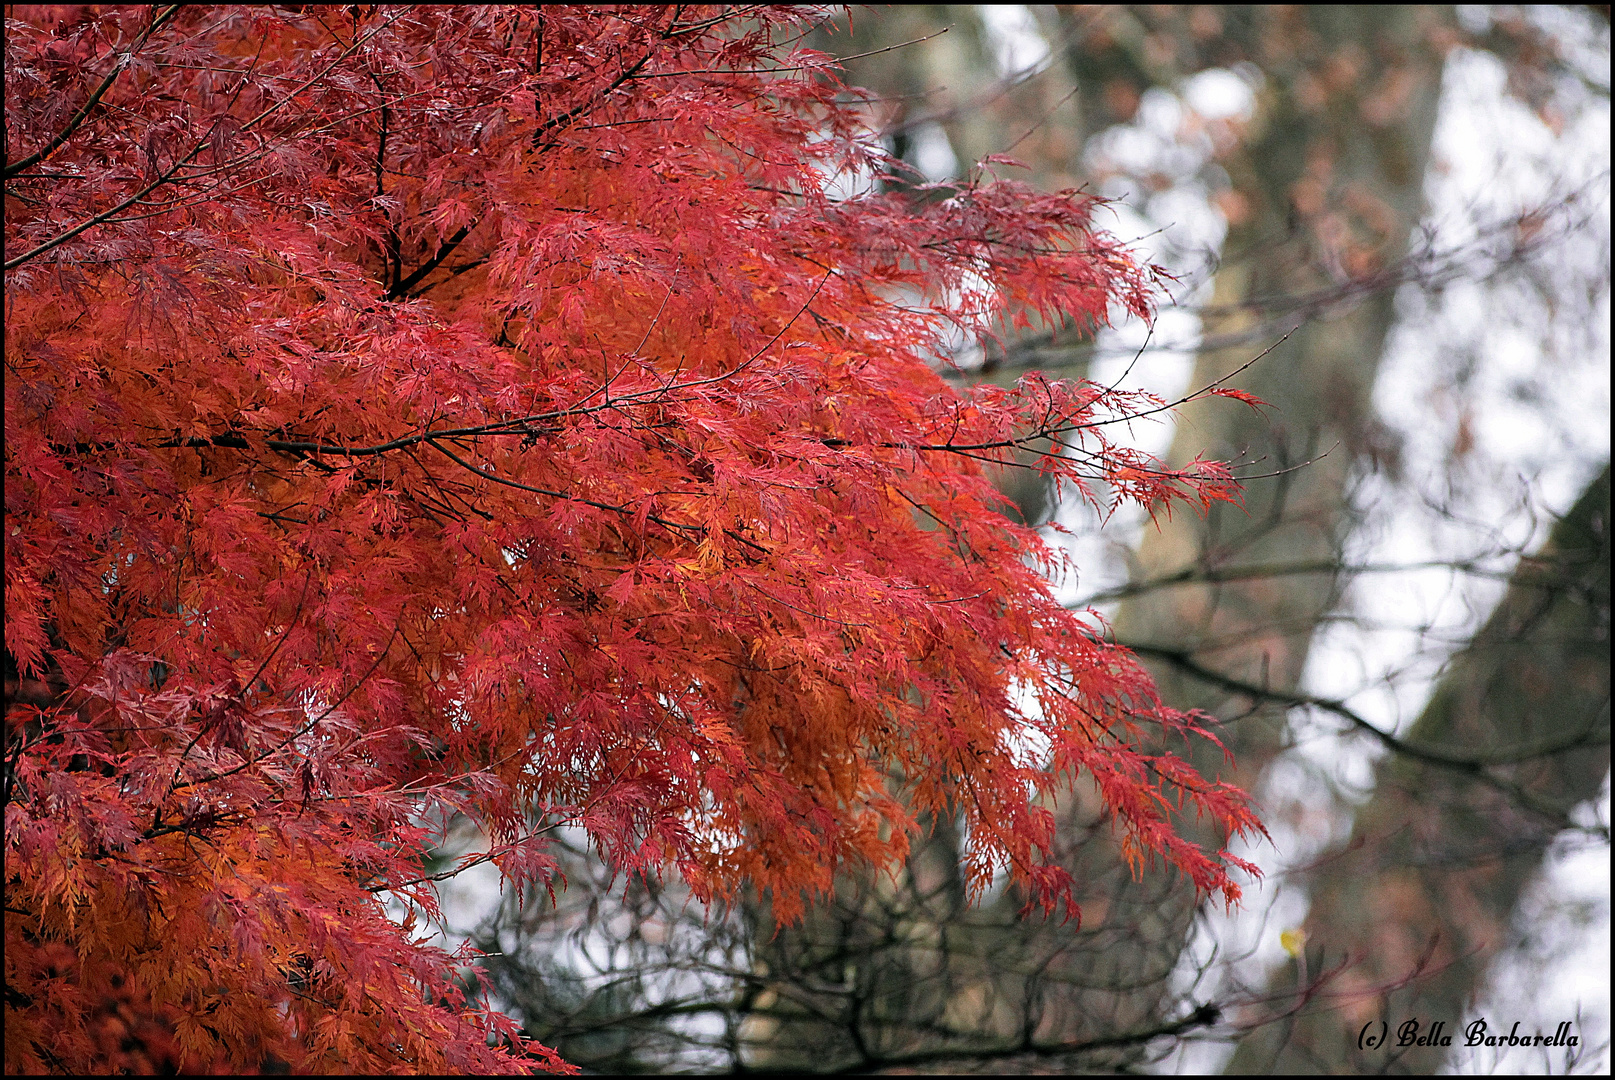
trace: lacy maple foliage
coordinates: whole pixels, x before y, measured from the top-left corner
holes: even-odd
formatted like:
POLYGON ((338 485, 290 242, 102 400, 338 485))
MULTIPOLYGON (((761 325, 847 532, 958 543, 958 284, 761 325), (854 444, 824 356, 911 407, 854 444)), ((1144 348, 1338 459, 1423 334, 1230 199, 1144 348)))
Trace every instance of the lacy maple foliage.
POLYGON ((1036 531, 1011 522, 983 470, 1034 444, 1049 450, 1033 466, 1091 498, 1098 481, 1155 509, 1236 497, 1227 469, 1208 462, 1175 472, 1105 440, 1106 425, 1162 402, 1033 376, 1013 388, 951 389, 936 370, 955 342, 1037 316, 1099 324, 1113 304, 1147 315, 1155 274, 1090 226, 1091 200, 984 178, 944 188, 874 182, 893 168, 829 57, 797 47, 816 9, 231 7, 13 9, 6 28, 5 304, 6 1069, 92 1071, 123 1067, 486 1072, 568 1067, 459 989, 458 963, 384 915, 382 895, 435 910, 423 857, 455 814, 479 823, 489 859, 514 883, 544 887, 546 830, 579 824, 624 872, 678 872, 709 901, 755 886, 787 921, 849 861, 893 865, 920 811, 963 814, 973 890, 1006 865, 1046 908, 1067 895, 1044 796, 1081 773, 1098 785, 1134 858, 1163 858, 1202 890, 1237 898, 1227 852, 1205 853, 1174 835, 1173 813, 1211 813, 1231 834, 1260 829, 1239 793, 1139 745, 1200 724, 1161 705, 1137 662, 1050 594, 1051 553, 1036 531))

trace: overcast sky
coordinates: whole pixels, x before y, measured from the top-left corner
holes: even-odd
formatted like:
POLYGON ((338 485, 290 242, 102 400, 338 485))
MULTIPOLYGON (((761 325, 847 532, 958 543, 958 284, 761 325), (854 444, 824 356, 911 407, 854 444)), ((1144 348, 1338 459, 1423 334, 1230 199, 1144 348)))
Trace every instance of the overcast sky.
MULTIPOLYGON (((1487 226, 1575 197, 1549 220, 1564 235, 1526 270, 1486 283, 1456 282, 1434 296, 1406 286, 1375 391, 1376 412, 1404 441, 1407 476, 1400 485, 1372 477, 1361 494, 1368 517, 1349 544, 1352 563, 1403 564, 1535 546, 1610 455, 1610 62, 1608 25, 1578 9, 1529 9, 1530 17, 1554 32, 1583 77, 1562 80, 1545 120, 1506 94, 1504 66, 1490 53, 1459 50, 1449 56, 1427 187, 1426 225, 1438 250, 1474 243, 1487 226), (1461 424, 1474 442, 1455 473, 1448 468, 1461 424)), ((1203 182, 1210 149, 1197 120, 1249 114, 1255 73, 1218 70, 1199 74, 1174 91, 1150 89, 1131 123, 1097 135, 1086 150, 1090 172, 1109 175, 1100 192, 1121 201, 1109 227, 1185 277, 1181 303, 1202 303, 1226 227, 1203 182), (1152 174, 1177 181, 1160 191, 1131 179, 1152 174)), ((1499 579, 1434 571, 1358 578, 1345 602, 1356 619, 1327 623, 1310 656, 1304 688, 1321 696, 1341 697, 1384 730, 1406 728, 1422 710, 1442 661, 1484 621, 1506 585, 1499 579)), ((1579 1015, 1584 1045, 1605 1046, 1577 1071, 1609 1071, 1609 844, 1567 834, 1525 905, 1524 945, 1500 962, 1476 1014, 1546 1032, 1579 1015)), ((1260 796, 1265 805, 1313 801, 1319 774, 1366 792, 1378 750, 1319 721, 1300 746, 1276 763, 1260 796)), ((1277 935, 1305 919, 1306 896, 1269 888, 1231 918, 1214 917, 1195 954, 1250 955, 1246 979, 1284 958, 1277 935)), ((1117 515, 1100 533, 1082 507, 1066 506, 1061 522, 1082 535, 1071 545, 1081 578, 1065 585, 1074 600, 1125 580, 1124 552, 1135 546, 1143 515, 1117 515)), ((1170 398, 1186 391, 1199 319, 1191 311, 1167 309, 1154 326, 1153 341, 1186 347, 1147 351, 1132 368, 1130 383, 1170 398)), ((1278 823, 1273 846, 1243 852, 1270 871, 1304 863, 1349 834, 1350 820, 1312 818, 1319 826, 1308 836, 1278 823)), ((1005 71, 1031 67, 1047 51, 1025 7, 982 7, 1005 71)), ((1137 322, 1119 327, 1091 377, 1107 384, 1131 364, 1146 332, 1137 322)), ((1521 1052, 1477 1058, 1467 1051, 1449 1063, 1453 1071, 1544 1072, 1544 1059, 1521 1052)), ((1163 1071, 1216 1071, 1229 1051, 1214 1045, 1192 1046, 1162 1063, 1163 1071)), ((1164 453, 1174 434, 1170 421, 1136 427, 1134 444, 1164 453)), ((1583 807, 1582 820, 1610 822, 1608 779, 1599 805, 1583 807)), ((1492 9, 1462 8, 1468 28, 1483 31, 1492 9)))

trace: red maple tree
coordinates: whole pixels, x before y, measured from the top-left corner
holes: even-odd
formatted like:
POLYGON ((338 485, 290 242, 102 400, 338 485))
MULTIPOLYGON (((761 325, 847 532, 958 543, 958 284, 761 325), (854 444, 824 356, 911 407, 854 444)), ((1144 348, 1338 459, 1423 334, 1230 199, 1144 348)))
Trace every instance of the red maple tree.
POLYGON ((1205 853, 1173 834, 1174 812, 1211 813, 1231 834, 1260 829, 1239 793, 1138 744, 1199 723, 1162 706, 1135 660, 1051 596, 1040 535, 1008 519, 983 470, 1042 445, 1035 467, 1091 498, 1097 482, 1155 509, 1236 496, 1226 468, 1208 462, 1175 472, 1105 440, 1106 425, 1161 402, 1033 376, 1013 389, 952 390, 936 371, 951 342, 1039 317, 1101 323, 1112 304, 1146 315, 1155 274, 1089 225, 1092 200, 974 176, 949 190, 836 192, 837 177, 893 171, 829 57, 796 47, 815 9, 290 6, 7 9, 5 198, 6 1070, 227 1069, 498 1071, 568 1067, 458 989, 454 958, 384 916, 384 893, 435 910, 423 856, 454 814, 479 823, 489 859, 517 886, 548 882, 545 831, 577 823, 624 872, 676 870, 712 901, 750 884, 788 921, 845 860, 893 865, 919 813, 954 808, 966 818, 973 889, 1005 864, 1046 908, 1067 895, 1042 797, 1081 773, 1097 783, 1134 858, 1163 857, 1202 890, 1237 898, 1226 852, 1205 853))

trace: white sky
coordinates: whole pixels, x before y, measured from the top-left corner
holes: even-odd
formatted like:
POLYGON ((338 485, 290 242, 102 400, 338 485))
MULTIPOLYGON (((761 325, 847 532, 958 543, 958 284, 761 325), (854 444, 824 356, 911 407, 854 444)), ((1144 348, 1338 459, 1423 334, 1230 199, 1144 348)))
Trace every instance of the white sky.
MULTIPOLYGON (((1458 50, 1449 59, 1427 190, 1427 222, 1444 248, 1473 239, 1476 222, 1496 222, 1570 191, 1583 191, 1585 222, 1532 271, 1532 282, 1456 283, 1437 298, 1404 289, 1374 398, 1379 418, 1403 436, 1410 483, 1400 488, 1375 480, 1363 491, 1369 518, 1350 543, 1352 562, 1398 563, 1467 555, 1507 542, 1528 550, 1540 544, 1553 513, 1566 510, 1609 454, 1609 59, 1607 30, 1598 49, 1581 13, 1534 8, 1531 16, 1569 35, 1567 51, 1603 95, 1572 84, 1560 87, 1562 126, 1557 132, 1504 92, 1506 73, 1492 54, 1458 50), (1461 416, 1476 438, 1457 487, 1448 491, 1446 461, 1461 416), (1493 531, 1465 527, 1421 504, 1414 491, 1493 531)), ((1204 120, 1247 112, 1252 101, 1250 72, 1210 71, 1172 90, 1148 89, 1132 122, 1097 135, 1085 152, 1090 170, 1111 174, 1101 193, 1120 200, 1111 230, 1186 277, 1182 302, 1199 303, 1207 296, 1206 274, 1226 230, 1203 182, 1211 147, 1190 113, 1204 120), (1136 179, 1154 172, 1174 184, 1154 193, 1136 179)), ((1567 834, 1522 908, 1521 945, 1498 963, 1474 1014, 1551 1033, 1560 1021, 1578 1018, 1584 1045, 1603 1046, 1576 1071, 1609 1070, 1609 845, 1567 834)), ((1432 648, 1429 633, 1457 645, 1483 621, 1505 587, 1502 581, 1434 572, 1360 579, 1347 601, 1361 622, 1331 622, 1316 639, 1304 682, 1312 693, 1344 697, 1367 718, 1392 731, 1417 718, 1449 649, 1432 648)), ((1361 791, 1371 783, 1376 752, 1322 724, 1313 737, 1275 765, 1260 796, 1266 805, 1314 802, 1320 773, 1361 791)), ((1232 918, 1214 915, 1194 954, 1250 955, 1239 974, 1260 985, 1263 969, 1284 959, 1277 935, 1305 919, 1306 896, 1268 889, 1232 918)), ((1083 574, 1065 589, 1071 600, 1125 581, 1124 553, 1136 545, 1143 515, 1113 518, 1103 534, 1092 533, 1092 516, 1067 505, 1061 523, 1088 533, 1070 546, 1083 574)), ((1273 847, 1243 852, 1270 870, 1303 863, 1349 832, 1350 822, 1313 815, 1310 836, 1278 823, 1273 847)), ((1130 383, 1169 397, 1185 391, 1193 351, 1147 351, 1134 367, 1130 383)), ((1563 1072, 1565 1062, 1517 1051, 1497 1056, 1456 1053, 1447 1071, 1563 1072)), ((1090 377, 1108 383, 1127 367, 1146 334, 1136 322, 1114 331, 1090 377)), ((1215 1044, 1193 1044, 1162 1062, 1161 1071, 1218 1071, 1230 1050, 1215 1044)), ((1167 310, 1157 321, 1153 341, 1191 346, 1200 327, 1193 313, 1167 310)), ((1172 443, 1172 424, 1139 425, 1133 444, 1161 453, 1172 443)), ((1610 821, 1608 780, 1601 801, 1580 811, 1586 823, 1610 821)), ((1470 8, 1464 18, 1478 28, 1489 15, 1470 8)))

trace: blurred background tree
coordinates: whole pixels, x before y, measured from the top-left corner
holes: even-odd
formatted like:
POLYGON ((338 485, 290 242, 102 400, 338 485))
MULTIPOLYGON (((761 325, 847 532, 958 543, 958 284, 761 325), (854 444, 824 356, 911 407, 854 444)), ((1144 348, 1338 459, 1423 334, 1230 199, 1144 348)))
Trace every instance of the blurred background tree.
POLYGON ((1065 584, 1072 605, 1095 606, 1151 665, 1168 701, 1220 716, 1235 767, 1204 754, 1195 763, 1260 795, 1276 844, 1247 854, 1270 871, 1239 913, 1198 909, 1188 883, 1128 870, 1092 793, 1080 787, 1056 809, 1082 908, 1081 924, 1018 918, 1024 900, 1009 889, 966 903, 955 823, 936 820, 897 879, 846 878, 800 927, 775 934, 765 911, 702 912, 672 880, 616 890, 589 851, 564 848, 569 887, 558 897, 508 897, 469 934, 488 951, 493 987, 538 1036, 589 1069, 1066 1071, 1146 1068, 1252 1072, 1607 1068, 1608 984, 1583 1017, 1534 1006, 1533 980, 1562 984, 1579 961, 1551 953, 1569 934, 1608 935, 1609 521, 1609 25, 1607 8, 1287 7, 985 7, 946 5, 857 10, 826 19, 816 46, 849 57, 848 82, 870 89, 869 129, 922 178, 962 184, 984 156, 1009 153, 1046 189, 1083 185, 1117 200, 1117 221, 1180 277, 1176 298, 1148 336, 1136 325, 1101 335, 1042 325, 986 352, 962 344, 950 377, 1010 381, 1029 370, 1142 386, 1172 398, 1241 369, 1230 383, 1270 403, 1263 412, 1193 408, 1137 436, 1176 465, 1202 452, 1242 463, 1247 510, 1107 523, 1052 500, 1034 472, 1010 471, 1001 480, 1023 517, 1061 530, 1084 577, 1065 584), (1448 1034, 1482 1014, 1494 1030, 1577 1021, 1580 1047, 1498 1059, 1439 1047, 1357 1049, 1364 1023, 1445 1020, 1448 1034), (1604 891, 1579 885, 1602 858, 1604 891))

